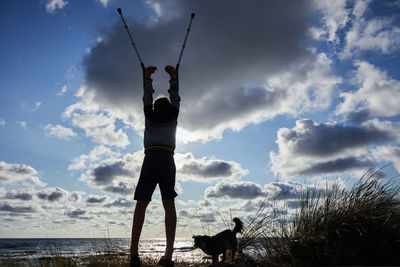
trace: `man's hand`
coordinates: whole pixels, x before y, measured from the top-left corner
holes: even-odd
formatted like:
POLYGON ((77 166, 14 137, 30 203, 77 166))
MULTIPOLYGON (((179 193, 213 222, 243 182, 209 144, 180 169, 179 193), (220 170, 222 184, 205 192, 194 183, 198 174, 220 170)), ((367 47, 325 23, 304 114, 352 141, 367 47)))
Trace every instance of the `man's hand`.
POLYGON ((148 66, 147 68, 146 66, 145 73, 145 78, 147 79, 151 79, 151 75, 158 69, 154 66, 148 66))
POLYGON ((170 79, 172 80, 176 80, 176 72, 174 67, 170 65, 168 65, 165 67, 165 71, 170 75, 170 79))

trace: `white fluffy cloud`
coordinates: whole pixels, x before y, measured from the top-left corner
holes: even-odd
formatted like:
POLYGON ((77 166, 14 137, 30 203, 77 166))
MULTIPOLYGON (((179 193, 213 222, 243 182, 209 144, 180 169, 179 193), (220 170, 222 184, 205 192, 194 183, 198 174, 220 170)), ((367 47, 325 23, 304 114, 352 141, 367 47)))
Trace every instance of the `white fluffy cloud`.
POLYGON ((6 123, 6 121, 2 118, 0 118, 0 126, 4 126, 6 123))
POLYGON ((39 179, 38 174, 36 170, 30 166, 23 164, 10 164, 0 160, 0 183, 12 183, 21 182, 35 186, 44 186, 45 184, 39 179))
POLYGON ((377 162, 391 162, 397 170, 399 173, 400 171, 400 147, 392 145, 393 146, 382 146, 378 147, 371 152, 373 156, 377 162))
POLYGON ((386 54, 399 50, 400 46, 400 27, 393 24, 394 20, 389 17, 367 18, 367 13, 371 0, 357 0, 354 5, 352 12, 352 26, 349 31, 347 31, 345 38, 345 46, 341 56, 344 58, 351 57, 354 53, 358 53, 362 51, 374 51, 386 54))
POLYGON ((346 6, 348 1, 346 0, 337 0, 333 1, 329 0, 314 0, 313 4, 316 9, 321 13, 322 17, 321 19, 323 24, 322 28, 313 27, 311 29, 314 38, 318 39, 323 38, 330 42, 339 42, 339 39, 337 37, 337 33, 340 29, 344 28, 349 20, 349 11, 346 6))
POLYGON ((381 117, 390 117, 400 114, 400 107, 399 103, 400 95, 400 81, 390 78, 387 73, 380 70, 376 67, 369 63, 364 61, 357 61, 355 64, 357 68, 355 76, 355 83, 361 87, 358 90, 340 93, 340 97, 343 97, 343 102, 336 107, 336 114, 348 116, 350 120, 362 121, 368 118, 381 117))
POLYGON ((91 152, 87 155, 85 154, 73 159, 71 163, 68 167, 68 170, 73 171, 78 170, 82 170, 90 167, 90 164, 92 164, 99 161, 104 157, 115 158, 120 156, 120 154, 121 153, 113 151, 111 148, 101 145, 93 148, 91 152))
POLYGON ((74 112, 70 115, 73 126, 80 128, 84 130, 87 137, 91 138, 94 142, 105 145, 114 146, 124 148, 130 144, 128 137, 125 131, 121 128, 117 130, 115 125, 116 119, 115 117, 109 114, 93 112, 88 113, 74 112))
POLYGON ((68 3, 68 1, 60 0, 50 0, 46 5, 46 9, 48 13, 53 13, 58 9, 62 10, 68 3))
POLYGON ((71 129, 58 124, 56 125, 48 124, 44 127, 45 133, 48 136, 52 136, 65 140, 70 140, 70 138, 75 137, 78 135, 71 129))

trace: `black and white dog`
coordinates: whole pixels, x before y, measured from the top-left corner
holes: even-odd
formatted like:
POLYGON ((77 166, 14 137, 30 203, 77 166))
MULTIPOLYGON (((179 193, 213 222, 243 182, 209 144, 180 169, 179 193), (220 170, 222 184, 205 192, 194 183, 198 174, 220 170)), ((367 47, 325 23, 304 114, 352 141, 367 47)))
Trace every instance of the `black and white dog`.
POLYGON ((237 244, 236 234, 242 232, 243 226, 243 222, 238 218, 234 218, 233 221, 236 224, 233 230, 228 229, 217 234, 213 236, 193 236, 194 242, 194 247, 199 248, 205 253, 212 256, 212 263, 217 263, 219 255, 222 254, 223 256, 222 262, 224 262, 226 258, 226 254, 229 249, 232 253, 232 258, 234 257, 237 251, 237 244))

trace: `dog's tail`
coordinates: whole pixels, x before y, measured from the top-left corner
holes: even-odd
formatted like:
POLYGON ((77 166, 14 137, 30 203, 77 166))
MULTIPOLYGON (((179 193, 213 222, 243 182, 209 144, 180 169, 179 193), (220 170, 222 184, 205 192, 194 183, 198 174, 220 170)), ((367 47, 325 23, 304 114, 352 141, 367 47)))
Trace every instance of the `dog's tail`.
POLYGON ((235 226, 233 230, 232 231, 234 234, 241 233, 243 229, 243 223, 240 219, 235 217, 234 219, 233 217, 233 221, 235 224, 235 226))

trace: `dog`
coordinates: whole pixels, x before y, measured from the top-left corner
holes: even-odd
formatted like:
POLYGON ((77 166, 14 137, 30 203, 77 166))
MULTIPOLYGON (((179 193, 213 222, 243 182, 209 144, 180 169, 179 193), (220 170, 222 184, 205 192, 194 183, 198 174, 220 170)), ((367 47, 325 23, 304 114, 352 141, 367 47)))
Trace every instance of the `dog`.
POLYGON ((223 255, 222 262, 225 262, 227 250, 231 250, 232 254, 232 260, 235 255, 237 251, 237 244, 236 234, 242 232, 243 228, 243 222, 238 218, 233 218, 233 222, 236 224, 233 230, 228 229, 217 234, 213 236, 193 236, 194 242, 194 248, 199 248, 205 253, 212 256, 212 262, 213 264, 218 262, 219 255, 221 254, 223 255))

